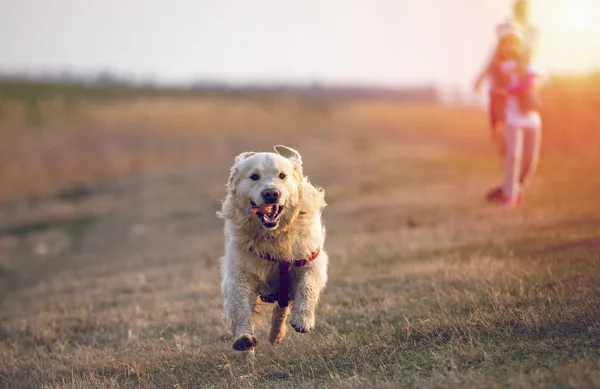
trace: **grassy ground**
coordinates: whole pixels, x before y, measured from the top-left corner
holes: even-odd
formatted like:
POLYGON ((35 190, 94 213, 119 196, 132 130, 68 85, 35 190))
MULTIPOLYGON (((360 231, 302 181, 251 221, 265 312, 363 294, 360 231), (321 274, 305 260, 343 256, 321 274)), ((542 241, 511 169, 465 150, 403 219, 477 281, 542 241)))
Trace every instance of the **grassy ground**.
MULTIPOLYGON (((600 387, 600 222, 598 161, 545 154, 522 208, 509 210, 483 204, 482 193, 498 179, 499 161, 487 139, 483 113, 465 110, 362 102, 313 103, 289 101, 268 102, 160 101, 94 106, 65 130, 46 129, 12 145, 20 150, 40 148, 52 160, 29 168, 32 176, 17 174, 20 190, 4 189, 0 212, 0 388, 243 387, 600 387), (219 287, 219 258, 223 251, 222 226, 216 215, 230 165, 238 151, 269 150, 279 142, 301 151, 310 180, 326 189, 327 250, 330 254, 329 282, 318 310, 316 331, 305 336, 290 332, 282 345, 273 348, 266 341, 267 325, 260 328, 254 375, 244 355, 231 350, 232 338, 222 320, 219 287), (129 167, 120 158, 139 168, 104 168, 97 162, 129 167), (32 190, 42 195, 27 200, 17 195, 32 190), (87 137, 79 127, 93 120, 87 137), (53 178, 39 184, 45 170, 53 178), (143 172, 136 178, 113 178, 143 172)), ((265 324, 271 307, 263 307, 265 324)))

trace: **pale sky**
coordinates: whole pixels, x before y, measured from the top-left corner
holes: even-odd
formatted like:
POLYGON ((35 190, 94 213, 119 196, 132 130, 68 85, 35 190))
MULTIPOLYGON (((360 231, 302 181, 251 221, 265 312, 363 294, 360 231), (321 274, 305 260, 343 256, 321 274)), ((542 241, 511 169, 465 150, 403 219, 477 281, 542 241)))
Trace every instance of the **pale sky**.
MULTIPOLYGON (((75 0, 1 0, 0 5, 0 70, 56 71, 66 69, 76 72, 92 72, 108 69, 138 77, 149 76, 172 82, 211 79, 242 83, 267 81, 345 83, 414 84, 434 82, 446 85, 468 86, 493 46, 494 26, 509 15, 512 0, 308 0, 292 2, 277 0, 115 0, 97 1, 75 0)), ((532 0, 534 20, 541 30, 539 63, 549 71, 578 72, 600 69, 600 18, 600 0, 532 0)))

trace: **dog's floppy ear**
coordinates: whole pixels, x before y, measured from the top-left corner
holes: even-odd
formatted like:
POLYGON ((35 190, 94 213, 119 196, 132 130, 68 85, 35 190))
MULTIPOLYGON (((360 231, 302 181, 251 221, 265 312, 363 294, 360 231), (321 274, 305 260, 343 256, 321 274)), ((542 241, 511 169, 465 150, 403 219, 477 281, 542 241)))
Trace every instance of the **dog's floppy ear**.
POLYGON ((286 146, 280 145, 278 145, 274 147, 275 151, 280 155, 288 159, 294 163, 298 166, 302 166, 302 158, 299 152, 296 150, 292 148, 286 146))
POLYGON ((256 152, 244 152, 236 156, 233 166, 230 171, 230 174, 227 186, 230 191, 234 192, 236 188, 238 179, 237 178, 238 169, 237 165, 242 161, 250 157, 251 156, 256 154, 256 152))
POLYGON ((235 157, 235 163, 236 164, 256 154, 256 152, 244 152, 235 157))

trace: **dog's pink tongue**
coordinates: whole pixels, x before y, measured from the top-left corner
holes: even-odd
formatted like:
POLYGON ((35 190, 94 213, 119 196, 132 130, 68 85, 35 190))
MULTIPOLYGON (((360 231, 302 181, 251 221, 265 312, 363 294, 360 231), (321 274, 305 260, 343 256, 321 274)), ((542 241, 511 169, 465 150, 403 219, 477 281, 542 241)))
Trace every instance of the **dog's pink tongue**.
POLYGON ((256 214, 258 212, 259 208, 260 207, 256 206, 250 205, 247 210, 247 216, 252 216, 256 214))
POLYGON ((259 212, 266 215, 274 214, 277 210, 276 205, 270 204, 269 205, 265 205, 259 206, 250 205, 247 210, 247 214, 248 216, 252 216, 259 212))

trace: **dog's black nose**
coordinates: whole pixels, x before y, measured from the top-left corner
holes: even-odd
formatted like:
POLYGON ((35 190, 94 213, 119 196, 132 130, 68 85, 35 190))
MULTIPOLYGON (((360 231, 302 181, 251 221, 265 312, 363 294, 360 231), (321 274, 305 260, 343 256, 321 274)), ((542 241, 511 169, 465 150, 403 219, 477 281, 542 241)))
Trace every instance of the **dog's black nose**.
POLYGON ((262 195, 264 199, 267 204, 276 203, 277 203, 278 200, 280 196, 280 192, 276 189, 272 188, 267 188, 269 189, 265 189, 262 193, 262 195))

